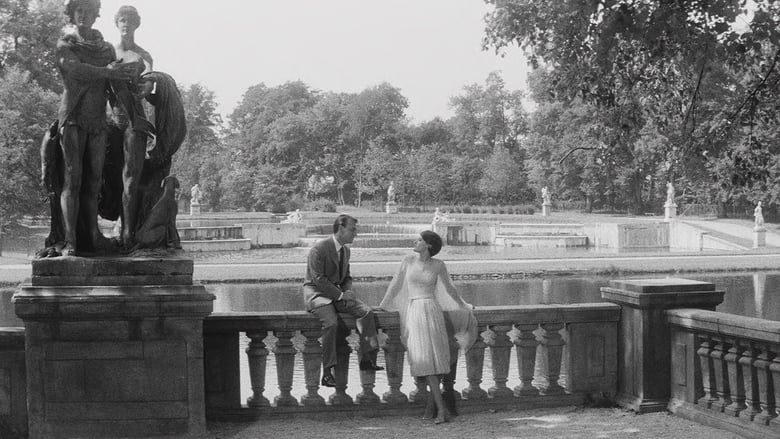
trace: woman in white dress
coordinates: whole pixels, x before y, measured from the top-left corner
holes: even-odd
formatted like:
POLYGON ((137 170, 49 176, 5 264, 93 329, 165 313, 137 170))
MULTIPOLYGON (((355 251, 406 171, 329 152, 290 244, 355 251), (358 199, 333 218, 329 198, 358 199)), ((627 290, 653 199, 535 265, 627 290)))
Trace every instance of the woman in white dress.
POLYGON ((454 339, 462 350, 468 350, 476 339, 477 325, 472 311, 473 306, 465 302, 459 295, 449 276, 444 262, 433 258, 442 247, 442 241, 438 234, 424 230, 414 246, 414 254, 404 258, 388 288, 380 307, 388 311, 398 311, 400 315, 402 344, 406 347, 411 374, 416 377, 426 377, 432 396, 428 403, 424 418, 433 418, 434 409, 438 414, 435 423, 447 422, 449 415, 441 396, 439 375, 450 373, 451 364, 450 341, 454 339))

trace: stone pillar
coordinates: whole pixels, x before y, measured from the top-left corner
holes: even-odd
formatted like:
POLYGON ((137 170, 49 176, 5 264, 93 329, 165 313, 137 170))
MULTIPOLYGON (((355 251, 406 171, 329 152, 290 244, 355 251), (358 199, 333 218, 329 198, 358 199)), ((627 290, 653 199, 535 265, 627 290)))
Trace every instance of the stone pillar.
POLYGON ((548 203, 550 202, 546 203, 543 203, 542 206, 542 216, 546 217, 550 216, 551 212, 552 203, 548 203))
POLYGON ((676 203, 668 203, 668 202, 664 204, 665 210, 665 214, 664 221, 669 223, 672 219, 676 218, 677 212, 677 207, 676 203))
POLYGON ((29 437, 88 438, 140 437, 172 435, 194 437, 206 436, 202 321, 212 311, 214 296, 206 292, 203 286, 192 284, 193 261, 181 258, 96 258, 62 257, 33 261, 31 282, 22 285, 13 299, 16 314, 24 321, 26 334, 26 358, 29 437))
POLYGON ((385 204, 385 210, 387 214, 397 214, 398 212, 398 208, 397 203, 393 201, 390 201, 385 204))
POLYGON ((190 204, 190 214, 191 216, 200 215, 201 211, 201 206, 198 202, 197 204, 190 204))
POLYGON ((610 287, 601 288, 602 298, 622 306, 622 313, 618 336, 618 392, 616 400, 620 405, 634 410, 640 413, 666 410, 670 395, 671 364, 670 330, 664 315, 664 310, 674 308, 697 308, 712 310, 723 301, 724 291, 715 291, 715 284, 683 279, 666 278, 668 279, 643 279, 610 281, 610 287))
POLYGON ((766 229, 761 226, 756 226, 753 230, 753 248, 757 248, 766 247, 766 229))

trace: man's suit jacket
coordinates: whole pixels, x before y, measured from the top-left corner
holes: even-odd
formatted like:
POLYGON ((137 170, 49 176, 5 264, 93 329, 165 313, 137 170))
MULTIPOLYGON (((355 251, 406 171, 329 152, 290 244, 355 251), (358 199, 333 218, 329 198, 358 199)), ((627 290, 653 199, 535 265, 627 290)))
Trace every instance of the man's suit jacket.
POLYGON ((342 292, 351 289, 352 281, 349 268, 350 248, 343 246, 345 253, 343 272, 339 273, 339 256, 332 236, 315 243, 309 253, 303 288, 304 302, 307 310, 330 304, 341 296, 342 292))

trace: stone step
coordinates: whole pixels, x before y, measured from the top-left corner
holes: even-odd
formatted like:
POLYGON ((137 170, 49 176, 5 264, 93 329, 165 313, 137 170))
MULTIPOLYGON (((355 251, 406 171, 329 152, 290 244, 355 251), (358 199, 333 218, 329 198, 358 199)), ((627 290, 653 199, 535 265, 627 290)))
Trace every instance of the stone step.
POLYGON ((547 248, 559 248, 584 247, 588 247, 588 237, 584 235, 497 235, 495 244, 499 246, 514 247, 547 248))
POLYGON ((203 240, 181 241, 182 248, 186 251, 228 251, 249 250, 251 247, 251 239, 215 239, 213 240, 203 240))

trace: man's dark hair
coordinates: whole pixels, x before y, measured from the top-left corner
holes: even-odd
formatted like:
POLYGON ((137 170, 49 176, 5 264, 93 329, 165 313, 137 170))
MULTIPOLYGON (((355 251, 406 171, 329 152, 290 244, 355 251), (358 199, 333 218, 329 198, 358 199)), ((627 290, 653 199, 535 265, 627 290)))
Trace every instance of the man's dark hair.
POLYGON ((71 24, 76 24, 73 21, 73 15, 77 7, 82 4, 87 6, 92 7, 98 11, 98 17, 101 6, 100 0, 69 0, 66 4, 64 14, 68 16, 71 24))
POLYGON ((333 227, 333 232, 335 235, 338 231, 340 226, 347 227, 350 221, 356 224, 359 220, 349 215, 343 214, 338 216, 334 222, 333 227))
POLYGON ((119 9, 115 15, 114 19, 114 23, 117 24, 120 17, 127 17, 129 22, 133 24, 135 28, 139 27, 141 23, 141 18, 136 8, 132 6, 128 5, 122 5, 119 9))
POLYGON ((443 245, 441 237, 436 233, 432 231, 423 231, 420 235, 424 242, 430 245, 429 252, 430 256, 434 256, 439 253, 443 245))

